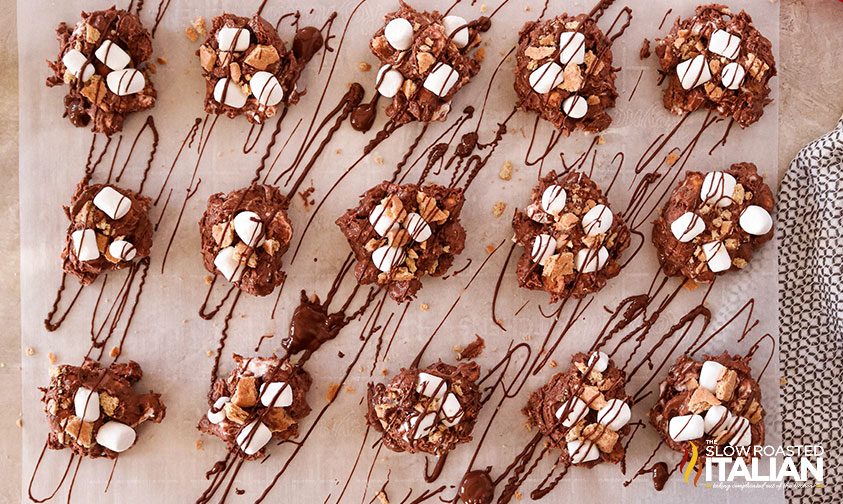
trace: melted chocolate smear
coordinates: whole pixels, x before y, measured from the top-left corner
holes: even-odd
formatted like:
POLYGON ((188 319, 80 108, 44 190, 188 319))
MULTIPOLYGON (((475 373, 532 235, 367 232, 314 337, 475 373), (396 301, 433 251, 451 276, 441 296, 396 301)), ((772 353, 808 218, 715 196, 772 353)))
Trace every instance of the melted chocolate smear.
POLYGON ((292 46, 294 55, 300 64, 304 65, 310 61, 313 57, 324 46, 324 39, 322 33, 318 28, 311 26, 300 28, 295 35, 292 46))
POLYGON ((314 301, 310 300, 302 289, 300 304, 294 311, 290 324, 289 337, 282 342, 289 355, 293 355, 306 350, 310 355, 320 348, 322 344, 335 338, 344 325, 344 315, 340 313, 328 314, 327 304, 321 304, 318 297, 314 295, 314 301))
POLYGON ((353 129, 364 133, 369 131, 373 125, 377 115, 377 104, 380 94, 376 92, 372 99, 367 103, 360 104, 352 111, 350 121, 353 129))
POLYGON ((659 462, 654 464, 650 470, 652 473, 652 477, 654 488, 658 491, 662 491, 670 475, 666 462, 659 462))
POLYGON ((490 468, 484 470, 473 470, 466 473, 460 484, 458 495, 464 504, 489 504, 493 501, 495 485, 489 474, 490 468))

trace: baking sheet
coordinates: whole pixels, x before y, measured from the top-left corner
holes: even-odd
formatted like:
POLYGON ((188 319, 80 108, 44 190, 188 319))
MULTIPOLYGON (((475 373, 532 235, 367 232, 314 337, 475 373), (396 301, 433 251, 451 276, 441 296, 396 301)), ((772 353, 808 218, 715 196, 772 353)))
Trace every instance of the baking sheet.
MULTIPOLYGON (((191 502, 206 488, 204 473, 225 454, 222 442, 200 435, 194 426, 205 410, 211 360, 206 353, 216 347, 223 317, 206 322, 196 315, 207 289, 196 224, 209 194, 248 185, 269 136, 269 127, 252 154, 240 152, 249 127, 245 120, 219 119, 198 172, 203 181, 195 198, 189 201, 163 275, 158 271, 196 153, 183 157, 170 180, 174 193, 155 240, 149 277, 121 357, 138 361, 146 374, 139 387, 160 392, 169 410, 163 424, 143 426, 137 445, 120 459, 108 492, 103 493, 112 463, 105 460, 83 462, 73 492, 75 502, 191 502)), ((89 345, 90 320, 99 285, 85 289, 66 323, 56 333, 46 333, 42 324, 61 277, 59 257, 67 224, 59 205, 67 203, 82 173, 92 133, 71 127, 61 116, 63 91, 42 86, 48 71, 43 61, 56 55, 53 29, 60 21, 75 22, 80 11, 109 7, 111 2, 18 1, 21 106, 20 147, 22 348, 34 348, 35 356, 23 355, 23 496, 47 432, 37 388, 48 384, 49 351, 61 362, 79 364, 89 345)), ((271 493, 271 500, 308 503, 369 500, 388 475, 391 498, 399 502, 411 487, 415 498, 426 488, 458 484, 478 441, 455 450, 436 484, 423 483, 424 457, 381 450, 367 485, 367 473, 374 454, 372 434, 363 446, 359 464, 342 494, 366 430, 361 401, 376 348, 370 340, 337 397, 271 493)), ((429 279, 400 326, 390 355, 375 371, 376 380, 407 366, 487 255, 487 248, 511 237, 511 210, 526 203, 538 170, 523 163, 534 116, 519 112, 489 163, 471 186, 462 218, 470 238, 454 270, 473 260, 466 272, 447 280, 429 279), (500 180, 497 171, 507 159, 516 167, 511 181, 500 180), (504 217, 494 218, 490 209, 499 200, 508 204, 504 217)), ((266 352, 277 349, 301 289, 325 295, 348 250, 333 220, 366 189, 387 177, 421 127, 411 124, 397 131, 358 166, 320 210, 295 262, 287 267, 289 276, 274 321, 270 317, 276 296, 242 299, 236 309, 222 365, 227 372, 230 352, 251 353, 262 334, 277 333, 261 347, 266 352)), ((613 46, 620 96, 596 158, 595 179, 605 186, 611 179, 614 153, 621 151, 629 158, 610 199, 614 208, 626 208, 634 163, 659 133, 667 133, 679 120, 662 108, 654 60, 638 60, 641 38, 663 36, 675 16, 692 14, 694 2, 629 1, 635 15, 631 27, 613 46), (656 29, 669 7, 674 9, 663 30, 656 29), (642 68, 645 72, 632 100, 628 100, 642 68)), ((209 19, 226 8, 248 16, 260 3, 173 0, 155 37, 155 55, 167 58, 154 77, 159 98, 153 114, 161 139, 148 186, 153 196, 194 118, 201 117, 204 83, 184 28, 199 15, 209 19)), ((430 345, 421 364, 454 357, 453 346, 466 344, 480 333, 488 347, 478 361, 484 370, 498 362, 511 341, 525 341, 536 349, 550 326, 537 307, 548 309, 545 294, 517 289, 512 263, 504 278, 497 311, 508 331, 494 327, 490 314, 491 295, 509 244, 505 244, 487 262, 430 345), (528 305, 517 317, 513 313, 528 300, 528 305)), ((574 467, 545 501, 554 502, 571 495, 584 502, 649 499, 703 502, 713 498, 751 502, 783 501, 782 490, 721 491, 691 488, 675 476, 658 495, 647 477, 622 485, 650 454, 658 437, 649 426, 637 433, 630 447, 626 477, 608 463, 589 471, 574 467)), ((758 254, 746 271, 718 280, 707 300, 715 328, 726 321, 749 299, 755 296, 756 337, 768 332, 777 339, 776 256, 772 242, 758 254)), ((777 101, 772 102, 757 125, 730 133, 728 143, 709 156, 708 149, 722 136, 723 123, 706 131, 686 167, 705 171, 739 161, 753 161, 771 183, 777 174, 777 101)), ((593 303, 552 357, 564 367, 570 355, 590 345, 607 315, 602 306, 615 306, 623 297, 644 292, 658 265, 648 241, 626 270, 595 297, 593 303)), ((320 115, 333 106, 350 81, 361 80, 369 89, 375 72, 361 73, 359 62, 377 63, 366 46, 372 31, 397 2, 366 0, 352 20, 320 115)), ((493 466, 497 476, 530 439, 520 409, 529 394, 557 370, 547 367, 527 383, 520 396, 506 401, 494 420, 474 467, 493 466)), ((541 12, 542 2, 532 1, 504 5, 485 37, 487 57, 479 76, 454 100, 453 112, 478 103, 500 59, 516 41, 518 27, 541 12)), ((329 384, 338 383, 359 349, 362 321, 348 326, 337 340, 326 345, 306 366, 315 379, 308 399, 315 410, 302 424, 306 431, 324 405, 329 384)), ((344 125, 311 173, 317 200, 358 155, 369 138, 344 125)), ((304 121, 289 144, 296 147, 311 119, 336 51, 319 74, 317 57, 307 68, 300 84, 310 91, 288 114, 279 138, 286 139, 300 118, 304 121)), ((246 464, 234 484, 246 493, 229 497, 232 502, 253 502, 295 447, 272 447, 272 455, 264 464, 246 464)), ((490 139, 515 102, 510 62, 504 62, 481 126, 481 141, 490 139)), ((762 378, 769 444, 778 444, 780 432, 778 354, 762 378)), ((778 53, 778 4, 758 0, 742 3, 778 53)), ((332 10, 339 11, 335 33, 340 32, 357 2, 313 1, 313 12, 303 12, 303 24, 320 25, 332 10)), ((681 293, 652 330, 647 345, 699 301, 702 291, 681 293)), ((38 496, 56 484, 69 453, 49 452, 35 488, 38 496)), ((747 351, 755 337, 734 343, 739 327, 733 326, 707 345, 706 350, 747 351)), ((149 139, 143 136, 122 183, 136 187, 148 151, 149 139)), ((588 149, 592 137, 578 134, 561 141, 554 152, 563 151, 568 161, 588 149)), ((706 113, 693 115, 669 145, 685 146, 706 113)), ((147 115, 139 114, 127 120, 119 161, 147 115)), ((592 3, 552 1, 548 13, 589 11, 592 3)), ((290 213, 297 234, 312 212, 295 198, 290 213)), ((470 19, 496 7, 462 2, 454 12, 470 19)), ((525 499, 550 467, 544 462, 521 489, 525 499)), ((263 14, 273 20, 294 7, 270 1, 263 14)), ((478 436, 491 418, 498 396, 485 407, 475 432, 478 436)), ((104 298, 112 300, 124 273, 111 274, 104 298)), ((652 395, 633 408, 633 417, 643 420, 654 399, 652 395)), ((432 126, 420 145, 428 145, 452 120, 432 126)), ((388 300, 381 321, 394 312, 391 329, 403 309, 388 300)), ((606 30, 623 3, 610 7, 600 24, 606 30)), ((632 394, 650 375, 640 372, 626 389, 632 394)), ((448 2, 415 2, 415 7, 447 9, 448 2)), ((288 148, 274 172, 286 167, 297 149, 288 148)), ((157 5, 149 1, 142 16, 149 27, 157 5)), ((680 455, 662 451, 657 459, 675 463, 680 455)), ((551 130, 542 124, 536 144, 541 146, 551 130)), ((768 354, 763 349, 753 364, 758 372, 768 354)), ((559 158, 553 154, 544 165, 549 170, 559 158)), ((778 97, 778 79, 772 79, 773 99, 778 97)), ((352 286, 346 281, 338 297, 343 298, 352 286)), ((632 346, 620 349, 622 361, 632 346)))

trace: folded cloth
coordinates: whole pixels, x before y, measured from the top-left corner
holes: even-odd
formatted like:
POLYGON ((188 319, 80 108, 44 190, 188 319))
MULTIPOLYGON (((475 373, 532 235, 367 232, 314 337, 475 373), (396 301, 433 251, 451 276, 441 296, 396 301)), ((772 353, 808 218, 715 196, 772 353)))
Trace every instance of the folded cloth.
POLYGON ((791 164, 782 182, 778 200, 777 223, 779 260, 779 299, 780 357, 782 369, 783 443, 787 445, 823 445, 824 485, 785 489, 786 497, 790 503, 843 502, 843 117, 834 130, 804 147, 791 164))

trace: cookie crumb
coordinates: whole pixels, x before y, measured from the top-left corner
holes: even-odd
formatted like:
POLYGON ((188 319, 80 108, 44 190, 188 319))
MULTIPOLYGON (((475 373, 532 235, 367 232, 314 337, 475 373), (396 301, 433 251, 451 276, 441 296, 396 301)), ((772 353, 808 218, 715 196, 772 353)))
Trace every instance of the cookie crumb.
POLYGON ((337 395, 340 385, 337 383, 331 383, 328 387, 326 394, 326 398, 329 403, 334 401, 337 395))
POLYGON ((196 450, 202 450, 203 448, 203 440, 201 439, 197 439, 194 444, 196 450))
POLYGON ((24 427, 23 426, 23 421, 21 417, 18 417, 15 422, 17 427, 20 428, 24 427))
POLYGON ((110 352, 110 356, 113 358, 115 358, 119 356, 121 352, 120 348, 117 346, 113 346, 110 352))
POLYGON ((196 42, 198 40, 199 36, 199 35, 193 26, 188 26, 190 27, 185 28, 185 34, 188 39, 192 42, 196 42))
POLYGON ((27 356, 31 356, 35 355, 36 352, 34 348, 32 347, 27 347, 25 351, 27 356))
POLYGON ((507 206, 505 202, 499 201, 494 204, 492 209, 492 213, 495 218, 499 217, 503 214, 507 206))
POLYGON ((58 360, 56 355, 52 352, 49 352, 48 355, 48 359, 50 363, 51 364, 55 364, 57 361, 58 360))
POLYGON ((358 64, 358 69, 363 72, 367 72, 371 70, 371 66, 369 63, 365 62, 361 62, 359 63, 358 64))
POLYGON ((503 180, 508 181, 512 179, 513 165, 510 160, 506 160, 502 166, 499 172, 499 178, 503 180))
POLYGON ((421 311, 428 311, 430 307, 428 303, 422 303, 420 306, 421 311))

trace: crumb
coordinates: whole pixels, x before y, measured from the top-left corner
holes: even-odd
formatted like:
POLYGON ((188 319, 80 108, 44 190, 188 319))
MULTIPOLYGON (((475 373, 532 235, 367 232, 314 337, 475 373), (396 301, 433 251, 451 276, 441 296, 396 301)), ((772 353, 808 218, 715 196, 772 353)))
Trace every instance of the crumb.
POLYGON ((376 496, 380 504, 390 504, 387 496, 383 490, 382 490, 378 492, 377 496, 376 496))
POLYGON ((675 149, 671 151, 670 151, 668 155, 666 157, 666 163, 670 166, 672 166, 678 161, 680 157, 676 149, 675 149))
POLYGON ((499 174, 499 178, 503 180, 508 181, 512 179, 513 165, 510 160, 506 160, 500 170, 499 174))
POLYGON ((49 352, 48 355, 48 359, 51 365, 56 363, 58 359, 56 355, 52 352, 49 352))
POLYGON ((501 201, 499 201, 494 204, 492 209, 492 213, 494 217, 500 217, 504 212, 506 208, 507 204, 501 201))
POLYGON ((113 346, 110 352, 110 356, 113 358, 115 358, 119 356, 121 352, 120 348, 116 346, 113 346))
POLYGON ((192 42, 196 42, 198 40, 199 36, 199 35, 195 29, 191 26, 190 26, 185 29, 185 34, 188 39, 192 42))
POLYGON ((208 350, 207 349, 206 354, 208 357, 212 357, 214 356, 214 352, 212 350, 208 350))
POLYGON ((488 8, 486 4, 484 3, 485 4, 481 4, 480 8, 480 12, 482 13, 486 13, 488 10, 488 8))
POLYGON ((650 46, 650 42, 648 38, 644 38, 640 49, 639 56, 640 59, 643 60, 647 58, 651 55, 650 46))
POLYGON ((555 368, 559 365, 558 364, 555 360, 551 359, 548 363, 548 364, 551 368, 555 368))
POLYGON ((151 62, 147 64, 147 69, 148 69, 150 73, 155 74, 157 73, 157 66, 153 63, 151 62))
POLYGON ((331 383, 328 387, 326 394, 326 398, 329 403, 334 401, 337 395, 340 385, 337 383, 331 383))
POLYGON ((422 303, 420 306, 421 311, 428 311, 429 309, 430 308, 428 303, 422 303))
POLYGON ((36 352, 34 348, 32 347, 27 347, 25 351, 27 356, 33 356, 36 352))
POLYGON ((203 440, 201 439, 197 439, 194 444, 196 450, 202 450, 203 448, 203 440))
POLYGON ((16 425, 18 428, 22 428, 23 426, 23 421, 21 417, 18 417, 16 421, 16 425))
POLYGON ((381 374, 384 376, 388 376, 389 372, 390 371, 386 368, 384 368, 381 370, 381 374))
POLYGON ((683 285, 684 288, 689 291, 694 291, 700 286, 693 280, 687 280, 683 285))
POLYGON ((213 281, 214 277, 211 275, 206 275, 204 279, 206 285, 210 285, 213 281))
POLYGON ((335 154, 340 155, 342 153, 342 149, 338 148, 335 150, 335 154))
POLYGON ((158 64, 162 65, 166 65, 167 63, 167 59, 163 57, 158 57, 156 61, 157 61, 158 64))
POLYGON ((338 354, 337 354, 339 358, 344 358, 345 356, 345 354, 343 352, 339 351, 338 350, 338 354))
POLYGON ((348 393, 355 393, 356 391, 355 387, 351 386, 346 386, 345 391, 348 393))
POLYGON ((298 193, 301 198, 302 198, 305 208, 309 208, 310 206, 315 204, 315 200, 310 196, 315 192, 315 187, 311 186, 298 193))
POLYGON ((200 16, 194 20, 192 24, 193 28, 197 31, 197 33, 203 36, 206 35, 207 31, 206 26, 206 22, 204 17, 200 16))
POLYGON ((486 250, 488 254, 490 254, 495 251, 495 246, 490 244, 486 246, 486 250))
POLYGON ((787 379, 785 376, 781 376, 779 382, 782 387, 787 385, 787 379))
POLYGON ((474 59, 479 62, 483 62, 485 59, 486 55, 486 51, 484 47, 481 47, 476 50, 474 55, 474 59))
POLYGON ((480 356, 485 348, 485 340, 475 333, 475 339, 463 348, 457 351, 457 347, 454 348, 457 354, 457 360, 473 360, 480 356))
POLYGON ((384 164, 384 159, 383 157, 379 155, 375 155, 372 159, 375 164, 380 166, 384 164))
POLYGON ((367 72, 371 70, 371 66, 369 63, 365 62, 361 62, 359 63, 358 64, 358 69, 363 72, 367 72))
POLYGON ((530 341, 532 340, 532 336, 530 335, 524 335, 523 338, 524 341, 530 341))
POLYGON ((515 499, 518 500, 522 500, 523 496, 523 494, 519 491, 516 490, 514 494, 515 499))
POLYGON ((606 143, 605 138, 601 135, 600 134, 597 138, 597 145, 602 145, 606 143))

